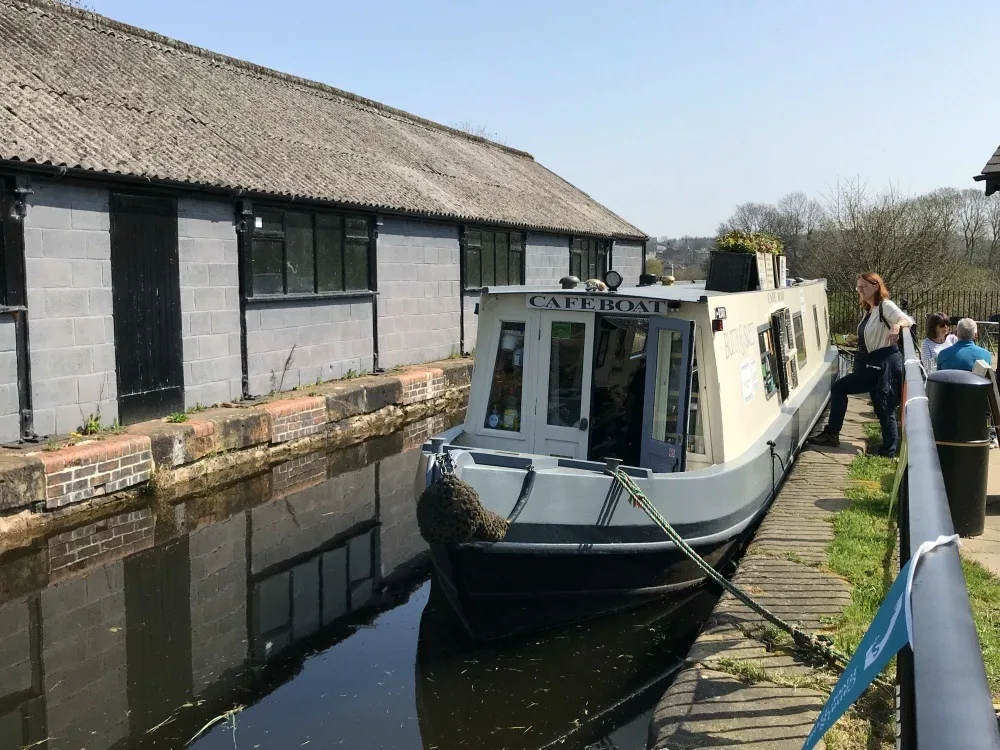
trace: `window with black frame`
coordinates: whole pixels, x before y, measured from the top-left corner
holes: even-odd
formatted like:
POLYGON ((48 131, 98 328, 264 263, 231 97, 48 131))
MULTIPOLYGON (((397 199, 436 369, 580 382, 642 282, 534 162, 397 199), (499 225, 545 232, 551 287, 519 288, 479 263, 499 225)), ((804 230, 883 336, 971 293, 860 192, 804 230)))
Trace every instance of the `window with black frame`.
POLYGON ((370 290, 369 263, 371 242, 370 219, 364 216, 294 210, 260 208, 255 211, 251 256, 251 296, 328 294, 370 290))
POLYGON ((580 238, 574 238, 571 243, 570 250, 570 274, 582 280, 594 278, 602 279, 608 269, 608 256, 611 243, 607 240, 580 238))
POLYGON ((490 286, 523 285, 524 281, 524 234, 520 232, 513 232, 479 229, 468 229, 466 233, 463 253, 464 281, 465 288, 472 290, 490 286))

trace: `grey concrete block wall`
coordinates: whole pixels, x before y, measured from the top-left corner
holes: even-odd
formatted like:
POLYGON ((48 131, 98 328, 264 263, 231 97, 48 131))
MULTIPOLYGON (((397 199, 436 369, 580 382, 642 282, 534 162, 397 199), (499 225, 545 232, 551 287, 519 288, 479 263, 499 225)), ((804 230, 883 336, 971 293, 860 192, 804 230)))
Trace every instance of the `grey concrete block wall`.
POLYGON ((478 330, 479 318, 475 311, 476 307, 479 302, 479 294, 473 294, 464 296, 464 332, 465 352, 472 352, 476 347, 478 330))
POLYGON ((15 324, 13 316, 0 316, 0 441, 9 441, 17 439, 20 434, 19 402, 15 324))
POLYGON ((416 518, 416 502, 413 489, 413 479, 420 453, 416 448, 380 461, 379 479, 380 483, 380 525, 381 571, 384 577, 390 576, 398 569, 405 566, 428 549, 427 543, 421 538, 416 518))
POLYGON ((109 194, 107 190, 34 180, 24 227, 29 341, 35 431, 40 434, 59 434, 76 430, 90 414, 100 413, 103 424, 111 424, 117 417, 117 392, 110 256, 109 194))
POLYGON ((526 268, 525 283, 529 285, 558 286, 558 280, 569 273, 570 258, 569 249, 570 239, 566 236, 529 232, 526 241, 526 268))
POLYGON ((30 623, 28 604, 26 600, 4 603, 0 608, 0 698, 32 689, 31 642, 30 623))
POLYGON ((459 230, 456 226, 390 218, 386 218, 380 227, 377 244, 379 299, 379 364, 384 368, 443 359, 458 352, 460 341, 460 299, 459 230))
POLYGON ((233 203, 190 199, 178 200, 178 240, 185 406, 209 405, 242 397, 240 336, 238 250, 233 203))
POLYGON ((127 682, 127 664, 124 563, 120 561, 90 572, 86 577, 55 584, 41 592, 42 659, 49 736, 59 738, 62 747, 112 747, 129 733, 127 682))
POLYGON ((252 395, 264 394, 279 386, 287 390, 297 385, 340 378, 350 370, 357 372, 371 372, 373 368, 372 305, 369 300, 313 300, 251 305, 247 311, 247 334, 249 389, 252 395), (294 345, 292 359, 282 381, 282 373, 294 345))
POLYGON ((190 608, 192 643, 191 661, 193 688, 197 696, 228 671, 240 667, 247 655, 246 611, 247 597, 246 515, 242 513, 223 521, 199 529, 189 534, 190 576, 190 608))
POLYGON ((337 535, 364 521, 375 518, 375 467, 372 465, 359 470, 338 475, 321 483, 251 510, 251 572, 255 574, 270 567, 284 562, 296 556, 316 549, 337 535))
POLYGON ((642 269, 644 253, 644 245, 637 243, 631 243, 615 242, 612 251, 612 267, 624 276, 623 286, 633 287, 638 285, 642 269))

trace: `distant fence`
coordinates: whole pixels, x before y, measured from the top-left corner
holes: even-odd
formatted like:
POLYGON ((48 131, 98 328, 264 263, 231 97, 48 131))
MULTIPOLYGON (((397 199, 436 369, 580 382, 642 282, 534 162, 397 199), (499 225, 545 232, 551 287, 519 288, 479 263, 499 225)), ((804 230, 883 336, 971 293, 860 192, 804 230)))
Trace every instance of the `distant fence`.
MULTIPOLYGON (((979 321, 988 321, 993 316, 1000 315, 1000 291, 954 291, 932 290, 894 292, 892 296, 893 301, 905 307, 916 322, 918 341, 923 339, 926 315, 933 312, 941 312, 953 317, 969 317, 979 321)), ((829 291, 828 296, 829 304, 830 330, 832 334, 854 334, 862 316, 856 291, 829 291)))

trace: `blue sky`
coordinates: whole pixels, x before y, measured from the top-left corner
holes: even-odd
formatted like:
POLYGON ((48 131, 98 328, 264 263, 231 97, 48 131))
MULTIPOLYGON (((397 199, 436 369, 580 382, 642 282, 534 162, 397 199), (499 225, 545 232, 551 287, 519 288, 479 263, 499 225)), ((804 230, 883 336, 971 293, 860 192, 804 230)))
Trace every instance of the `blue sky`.
POLYGON ((994 35, 1000 34, 1000 1, 966 0, 949 8, 945 2, 736 0, 615 2, 545 0, 493 2, 320 2, 316 0, 176 0, 168 1, 87 0, 97 12, 197 45, 354 92, 446 124, 468 121, 488 128, 653 235, 711 234, 738 202, 772 201, 796 189, 822 199, 840 178, 860 178, 876 188, 892 181, 908 193, 944 186, 967 188, 1000 142, 1000 103, 994 35))

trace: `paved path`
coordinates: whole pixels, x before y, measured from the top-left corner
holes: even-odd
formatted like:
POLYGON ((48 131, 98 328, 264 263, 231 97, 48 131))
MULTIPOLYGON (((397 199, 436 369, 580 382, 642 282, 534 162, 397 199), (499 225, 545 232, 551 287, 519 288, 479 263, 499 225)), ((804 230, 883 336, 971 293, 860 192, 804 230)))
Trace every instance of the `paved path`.
POLYGON ((1000 449, 995 448, 990 451, 990 457, 986 522, 986 527, 983 535, 962 540, 962 553, 968 557, 980 563, 994 574, 1000 576, 1000 449))
MULTIPOLYGON (((651 746, 660 750, 689 748, 800 749, 822 706, 826 694, 814 687, 820 683, 832 687, 835 678, 794 655, 764 647, 770 635, 760 618, 725 593, 689 655, 689 663, 656 706, 651 725, 651 746)), ((806 450, 800 455, 734 577, 734 581, 783 618, 814 631, 822 630, 829 618, 836 617, 850 599, 850 587, 839 577, 816 567, 826 561, 826 546, 833 538, 831 515, 849 505, 843 495, 848 483, 848 465, 864 444, 861 423, 873 420, 868 403, 852 398, 838 449, 806 450)))

